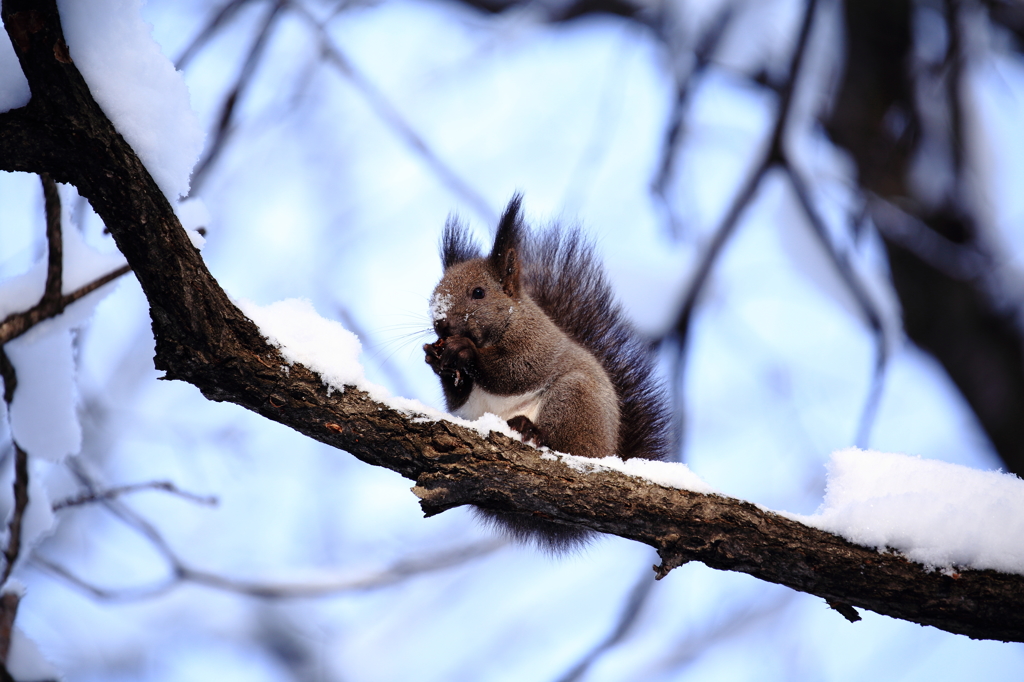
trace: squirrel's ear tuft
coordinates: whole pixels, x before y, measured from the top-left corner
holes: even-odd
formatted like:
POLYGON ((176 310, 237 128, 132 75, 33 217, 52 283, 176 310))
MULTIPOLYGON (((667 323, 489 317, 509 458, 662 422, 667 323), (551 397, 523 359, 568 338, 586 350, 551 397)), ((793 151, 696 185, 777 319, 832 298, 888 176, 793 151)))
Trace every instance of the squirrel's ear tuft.
POLYGON ((482 257, 479 248, 471 240, 468 229, 460 222, 457 215, 451 213, 446 222, 440 246, 440 254, 444 272, 452 266, 476 258, 482 257))
POLYGON ((526 227, 521 218, 520 211, 522 196, 518 191, 511 199, 499 223, 491 253, 488 258, 491 267, 506 294, 513 297, 519 297, 520 261, 521 247, 525 239, 526 227))

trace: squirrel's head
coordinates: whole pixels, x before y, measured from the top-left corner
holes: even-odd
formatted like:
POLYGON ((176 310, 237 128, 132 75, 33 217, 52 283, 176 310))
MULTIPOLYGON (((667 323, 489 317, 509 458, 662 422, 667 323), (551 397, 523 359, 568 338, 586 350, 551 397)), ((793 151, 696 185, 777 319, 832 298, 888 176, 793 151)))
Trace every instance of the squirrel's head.
POLYGON ((509 323, 522 296, 520 280, 521 268, 520 254, 525 227, 519 215, 521 195, 515 194, 509 203, 500 221, 491 253, 485 257, 473 245, 465 228, 454 218, 448 219, 442 241, 441 252, 444 275, 431 297, 430 310, 434 328, 441 339, 456 335, 468 337, 479 347, 489 346, 499 341, 509 323))

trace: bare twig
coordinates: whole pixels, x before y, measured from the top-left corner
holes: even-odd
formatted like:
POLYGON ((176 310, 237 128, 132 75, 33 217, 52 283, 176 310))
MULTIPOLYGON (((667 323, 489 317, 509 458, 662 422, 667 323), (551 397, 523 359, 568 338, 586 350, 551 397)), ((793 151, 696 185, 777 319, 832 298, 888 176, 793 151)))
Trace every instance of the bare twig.
POLYGON ((286 598, 313 597, 341 592, 362 591, 381 588, 419 574, 439 570, 460 564, 496 551, 508 543, 502 539, 494 539, 423 557, 400 560, 386 569, 361 577, 333 577, 312 581, 292 583, 275 583, 235 579, 192 567, 180 558, 155 526, 129 507, 110 496, 104 496, 94 480, 78 460, 71 460, 68 464, 73 474, 87 490, 87 494, 102 504, 122 521, 145 537, 164 558, 168 565, 170 574, 166 579, 147 586, 122 589, 111 589, 99 587, 82 579, 63 566, 35 554, 31 560, 47 570, 100 599, 115 601, 130 601, 159 596, 185 583, 199 584, 216 589, 267 598, 286 598))
POLYGON ((11 340, 20 336, 36 325, 45 320, 60 315, 66 307, 79 300, 108 283, 131 271, 131 266, 125 265, 100 277, 68 294, 64 295, 53 301, 42 300, 37 304, 26 311, 11 314, 0 323, 0 344, 4 344, 11 340))
POLYGON ((17 592, 8 590, 0 593, 0 663, 6 665, 9 654, 14 621, 16 616, 21 597, 17 592))
POLYGON ((817 0, 808 0, 803 20, 786 79, 780 89, 780 101, 770 142, 764 154, 741 188, 705 250, 692 278, 676 324, 676 332, 680 339, 680 366, 682 370, 690 322, 700 293, 722 249, 734 231, 742 214, 751 203, 768 171, 780 166, 789 178, 801 207, 826 254, 860 309, 875 339, 875 360, 870 387, 859 422, 856 437, 858 443, 866 443, 881 395, 888 358, 888 350, 880 312, 845 256, 839 252, 829 237, 827 227, 813 203, 806 182, 790 160, 785 145, 785 136, 793 98, 814 20, 817 0))
POLYGON ((218 499, 214 496, 202 496, 179 489, 172 482, 166 481, 151 482, 125 485, 103 490, 86 492, 54 503, 52 507, 53 511, 107 500, 127 494, 147 490, 157 490, 166 492, 203 505, 214 506, 218 504, 218 499))
POLYGON ((613 629, 606 638, 593 647, 573 668, 560 678, 558 682, 576 682, 584 677, 594 662, 598 660, 603 654, 617 645, 623 640, 637 620, 652 591, 655 581, 646 569, 641 574, 631 590, 621 614, 613 629))
POLYGON ((12 402, 14 393, 17 386, 17 377, 16 372, 6 352, 2 343, 0 343, 0 374, 4 381, 4 400, 8 405, 12 402))
POLYGON ((248 4, 252 0, 231 0, 218 9, 202 29, 189 44, 175 62, 175 69, 184 70, 190 62, 216 34, 244 5, 248 4))
POLYGON ((387 97, 359 70, 336 44, 323 24, 301 4, 288 2, 288 7, 305 20, 316 33, 322 53, 329 63, 358 89, 379 118, 396 133, 427 165, 447 187, 469 204, 492 224, 497 222, 497 215, 483 196, 444 162, 403 117, 387 97))
POLYGON ((190 186, 190 195, 199 191, 207 176, 207 172, 223 151, 234 129, 233 125, 236 106, 251 83, 254 74, 259 63, 269 38, 286 0, 278 0, 270 8, 251 46, 241 69, 232 87, 222 101, 218 122, 206 154, 193 170, 190 186))
POLYGON ((749 205, 768 171, 785 158, 784 135, 787 128, 795 87, 806 50, 818 0, 808 0, 798 38, 792 56, 787 78, 780 90, 780 99, 770 140, 762 157, 739 190, 705 250, 692 277, 675 326, 676 331, 681 341, 681 347, 685 348, 690 322, 697 300, 722 249, 732 234, 741 216, 749 205))
POLYGON ((9 524, 8 543, 4 550, 5 566, 0 581, 0 586, 6 583, 21 552, 21 541, 23 517, 29 501, 28 492, 29 477, 28 464, 28 457, 24 450, 15 441, 15 474, 13 486, 14 496, 14 508, 9 524))
POLYGON ((35 553, 31 560, 34 564, 93 596, 98 599, 118 602, 133 601, 160 596, 186 583, 198 584, 214 589, 268 599, 310 598, 345 593, 370 591, 383 588, 423 574, 451 568, 490 554, 507 545, 503 540, 490 540, 449 550, 421 558, 403 559, 386 568, 363 575, 335 576, 302 582, 264 582, 235 579, 181 565, 165 580, 143 587, 115 589, 100 587, 81 578, 65 567, 35 553))
POLYGON ((892 202, 873 194, 868 194, 866 205, 877 229, 887 241, 891 241, 908 250, 927 265, 948 277, 963 282, 979 280, 985 277, 989 261, 973 244, 958 244, 932 229, 919 218, 903 210, 892 202))
POLYGON ((46 234, 48 253, 47 276, 43 296, 41 300, 41 304, 52 304, 60 299, 62 291, 63 250, 62 237, 61 214, 61 203, 56 183, 48 173, 40 173, 40 178, 43 190, 45 206, 46 234))
POLYGON ((694 83, 697 77, 702 74, 712 62, 719 45, 735 12, 735 3, 728 3, 718 12, 709 29, 704 32, 693 51, 694 62, 683 78, 676 74, 676 88, 675 99, 661 148, 661 157, 658 167, 658 171, 651 185, 651 191, 662 206, 668 218, 671 235, 678 238, 678 220, 667 196, 668 186, 674 174, 676 155, 681 146, 680 141, 685 129, 685 113, 691 97, 694 83))
POLYGON ((845 255, 839 251, 830 237, 824 219, 814 205, 809 188, 802 175, 789 160, 787 155, 782 165, 790 181, 802 209, 815 235, 835 270, 854 299, 869 328, 875 343, 875 360, 872 371, 870 385, 855 435, 855 443, 860 447, 867 447, 871 429, 881 397, 889 354, 886 334, 878 306, 867 290, 845 255))

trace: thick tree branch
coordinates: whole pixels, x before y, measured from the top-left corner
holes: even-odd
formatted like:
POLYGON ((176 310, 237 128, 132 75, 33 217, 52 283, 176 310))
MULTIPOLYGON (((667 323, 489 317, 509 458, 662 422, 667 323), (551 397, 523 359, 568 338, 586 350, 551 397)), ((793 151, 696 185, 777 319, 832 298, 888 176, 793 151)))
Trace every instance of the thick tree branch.
POLYGON ((972 570, 950 575, 926 570, 896 554, 881 554, 738 500, 665 487, 609 470, 584 474, 494 431, 487 436, 446 421, 413 419, 354 388, 329 392, 317 375, 298 364, 287 369, 278 352, 267 345, 256 327, 233 305, 210 274, 151 177, 90 96, 86 84, 66 55, 54 0, 4 0, 2 15, 34 94, 28 107, 0 117, 0 163, 5 169, 49 172, 57 179, 75 184, 103 219, 138 278, 150 302, 158 365, 171 378, 189 381, 211 399, 231 401, 377 466, 387 467, 417 482, 414 490, 428 516, 465 503, 514 514, 539 515, 556 522, 581 525, 648 544, 660 553, 659 577, 693 559, 717 569, 738 571, 838 602, 980 638, 1024 641, 1024 576, 972 570))

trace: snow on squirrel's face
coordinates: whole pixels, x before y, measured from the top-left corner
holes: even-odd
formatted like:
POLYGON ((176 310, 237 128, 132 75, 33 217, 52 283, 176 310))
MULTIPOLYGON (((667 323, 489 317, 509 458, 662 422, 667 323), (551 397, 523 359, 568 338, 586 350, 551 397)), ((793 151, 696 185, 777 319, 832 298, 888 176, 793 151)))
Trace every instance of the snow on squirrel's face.
POLYGON ((453 336, 462 336, 470 339, 478 347, 487 347, 499 342, 506 329, 517 304, 515 300, 506 294, 485 259, 480 258, 453 265, 447 271, 435 289, 430 302, 430 311, 434 328, 440 338, 444 339, 453 336))

